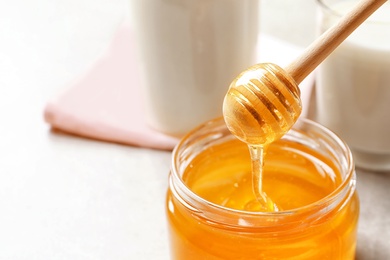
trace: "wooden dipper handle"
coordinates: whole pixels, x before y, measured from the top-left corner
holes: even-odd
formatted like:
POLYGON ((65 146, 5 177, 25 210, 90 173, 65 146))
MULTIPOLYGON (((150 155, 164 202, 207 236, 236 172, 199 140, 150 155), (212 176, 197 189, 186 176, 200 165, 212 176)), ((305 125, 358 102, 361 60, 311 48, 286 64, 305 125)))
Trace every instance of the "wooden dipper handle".
POLYGON ((332 52, 361 24, 374 12, 388 0, 362 0, 336 24, 330 28, 305 49, 302 55, 285 68, 286 72, 299 84, 332 52))

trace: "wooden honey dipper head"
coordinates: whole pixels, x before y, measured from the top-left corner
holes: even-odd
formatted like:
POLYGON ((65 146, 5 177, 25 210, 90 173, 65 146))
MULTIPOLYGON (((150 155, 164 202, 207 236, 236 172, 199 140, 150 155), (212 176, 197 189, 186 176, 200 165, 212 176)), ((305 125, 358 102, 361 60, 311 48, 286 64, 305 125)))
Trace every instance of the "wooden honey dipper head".
POLYGON ((301 112, 300 90, 292 77, 280 67, 271 63, 263 63, 252 66, 240 74, 231 84, 224 100, 223 107, 223 113, 226 125, 231 132, 239 139, 244 142, 249 144, 266 145, 278 139, 288 131, 298 118, 301 112))
POLYGON ((301 112, 300 92, 298 86, 311 72, 365 20, 388 0, 362 0, 334 26, 329 29, 312 43, 301 55, 284 70, 276 65, 268 63, 255 65, 246 70, 237 77, 232 83, 225 97, 223 105, 223 113, 226 125, 233 135, 242 141, 250 145, 260 145, 264 146, 278 139, 286 133, 293 125, 298 118, 301 112))

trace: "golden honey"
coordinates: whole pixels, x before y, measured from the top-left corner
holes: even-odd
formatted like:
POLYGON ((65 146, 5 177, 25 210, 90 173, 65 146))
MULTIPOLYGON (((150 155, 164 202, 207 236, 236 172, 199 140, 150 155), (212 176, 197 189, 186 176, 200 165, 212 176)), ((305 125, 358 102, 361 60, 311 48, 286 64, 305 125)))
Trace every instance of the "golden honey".
POLYGON ((236 139, 227 129, 222 119, 217 119, 201 126, 186 136, 174 150, 169 189, 167 195, 167 209, 172 259, 337 259, 354 259, 356 243, 356 231, 359 212, 359 202, 355 190, 356 181, 352 158, 348 147, 336 136, 325 128, 308 120, 301 119, 283 138, 269 145, 265 158, 262 188, 278 207, 278 212, 262 212, 255 206, 256 198, 252 189, 252 176, 250 155, 246 144, 236 139))
POLYGON ((237 76, 232 82, 224 99, 223 106, 223 115, 228 129, 239 139, 247 144, 262 145, 267 145, 278 139, 286 133, 294 124, 298 118, 302 110, 300 96, 300 90, 293 78, 286 73, 282 68, 275 64, 269 63, 261 63, 252 66, 237 76))
POLYGON ((301 111, 300 89, 292 77, 278 65, 270 63, 261 63, 250 67, 238 75, 232 82, 224 99, 223 106, 223 116, 227 127, 234 136, 248 145, 251 157, 252 165, 252 185, 256 200, 252 202, 250 207, 254 207, 263 211, 279 211, 278 207, 262 188, 264 155, 269 144, 281 138, 294 124, 300 115, 301 111))

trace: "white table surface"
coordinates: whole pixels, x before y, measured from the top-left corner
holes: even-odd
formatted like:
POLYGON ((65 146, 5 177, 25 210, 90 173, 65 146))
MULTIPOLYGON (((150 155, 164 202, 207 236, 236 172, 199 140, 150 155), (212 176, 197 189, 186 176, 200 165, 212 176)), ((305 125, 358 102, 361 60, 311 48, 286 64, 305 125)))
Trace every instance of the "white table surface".
MULTIPOLYGON (((46 101, 57 94, 76 76, 93 63, 108 44, 115 29, 127 14, 127 4, 125 0, 15 0, 11 1, 1 0, 0 5, 0 229, 0 259, 169 259, 164 203, 171 153, 95 141, 53 132, 43 120, 43 109, 46 101)), ((358 170, 358 185, 361 201, 361 219, 359 225, 358 259, 390 259, 390 204, 388 192, 390 185, 390 173, 372 173, 358 170)), ((305 46, 312 40, 314 33, 314 0, 263 0, 262 30, 276 37, 287 39, 296 44, 305 46)))

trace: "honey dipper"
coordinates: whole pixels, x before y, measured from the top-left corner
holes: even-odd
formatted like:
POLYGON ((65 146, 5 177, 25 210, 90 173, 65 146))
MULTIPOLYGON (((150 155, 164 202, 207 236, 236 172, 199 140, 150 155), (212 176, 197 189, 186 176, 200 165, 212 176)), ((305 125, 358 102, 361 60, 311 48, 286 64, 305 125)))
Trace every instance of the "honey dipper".
POLYGON ((294 124, 300 115, 301 111, 300 91, 298 85, 336 48, 363 22, 382 5, 388 0, 362 0, 334 26, 329 29, 312 43, 303 53, 303 54, 284 69, 272 63, 265 63, 252 66, 240 74, 231 84, 224 100, 223 107, 223 114, 225 122, 229 130, 240 140, 250 145, 257 145, 264 146, 282 137, 294 124))

